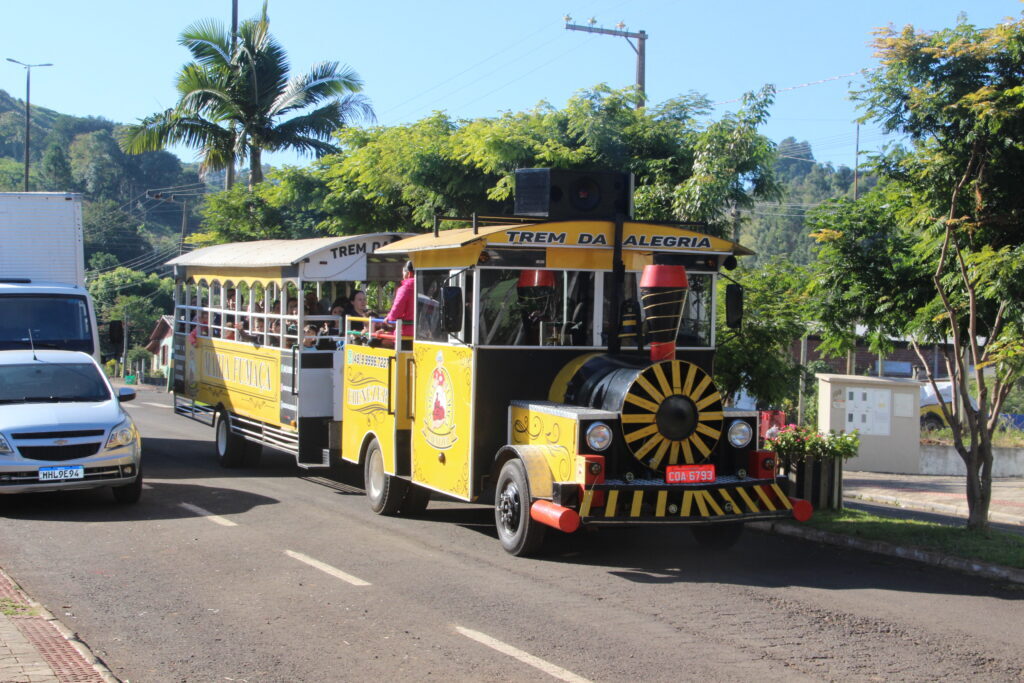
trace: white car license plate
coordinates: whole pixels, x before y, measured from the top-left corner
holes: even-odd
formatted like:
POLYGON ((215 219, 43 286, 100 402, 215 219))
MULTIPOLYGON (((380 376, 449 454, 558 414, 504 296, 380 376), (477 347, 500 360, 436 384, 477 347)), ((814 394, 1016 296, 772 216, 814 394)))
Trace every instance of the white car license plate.
POLYGON ((39 481, 52 481, 82 479, 84 478, 84 466, 57 466, 55 467, 43 467, 39 468, 38 475, 39 481))

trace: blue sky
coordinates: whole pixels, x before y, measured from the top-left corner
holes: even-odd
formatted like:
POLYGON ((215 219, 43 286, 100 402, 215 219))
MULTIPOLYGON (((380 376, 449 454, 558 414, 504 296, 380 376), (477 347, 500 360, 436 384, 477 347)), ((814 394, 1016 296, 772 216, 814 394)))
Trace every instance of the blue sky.
MULTIPOLYGON (((873 28, 890 24, 934 30, 953 25, 962 11, 974 25, 987 26, 1020 14, 1024 6, 1016 0, 777 0, 773 2, 746 0, 564 0, 558 4, 543 0, 418 2, 414 1, 270 0, 271 30, 290 53, 293 69, 304 69, 317 61, 336 60, 356 68, 382 125, 414 121, 440 109, 457 118, 474 118, 527 109, 544 99, 559 107, 576 91, 604 81, 617 88, 635 82, 635 54, 623 38, 566 31, 562 17, 567 13, 580 25, 592 17, 609 29, 622 20, 631 31, 647 31, 647 93, 653 103, 693 90, 706 94, 724 109, 735 108, 742 93, 772 82, 780 91, 764 133, 776 141, 791 136, 811 142, 817 160, 853 164, 856 109, 846 93, 861 80, 851 73, 874 65, 869 44, 873 28)), ((52 62, 55 66, 32 71, 32 102, 63 112, 130 122, 174 104, 173 78, 188 54, 176 41, 182 29, 198 19, 216 17, 229 24, 231 0, 181 0, 161 4, 124 0, 8 2, 0 34, 3 56, 31 63, 52 62)), ((19 98, 24 96, 24 70, 0 60, 0 88, 19 98)), ((861 150, 877 149, 883 139, 876 130, 861 128, 861 150)), ((257 14, 262 1, 239 0, 241 18, 257 14)), ((268 155, 268 163, 306 163, 290 155, 268 155)), ((192 152, 177 150, 190 161, 192 152)))

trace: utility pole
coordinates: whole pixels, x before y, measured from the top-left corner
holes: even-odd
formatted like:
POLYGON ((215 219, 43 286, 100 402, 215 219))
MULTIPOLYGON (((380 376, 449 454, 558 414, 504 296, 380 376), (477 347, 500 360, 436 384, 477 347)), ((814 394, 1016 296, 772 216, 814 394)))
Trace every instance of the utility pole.
POLYGON ((43 67, 54 66, 50 63, 34 64, 26 64, 12 58, 7 58, 7 61, 17 64, 25 68, 26 72, 25 124, 24 166, 24 191, 29 193, 30 141, 30 83, 31 69, 35 67, 43 67))
POLYGON ((638 109, 645 107, 645 60, 647 33, 642 30, 638 32, 629 32, 625 30, 625 24, 621 21, 616 25, 616 29, 595 28, 596 18, 589 19, 586 26, 572 24, 572 17, 566 14, 564 18, 566 30, 571 30, 624 37, 634 51, 637 56, 636 83, 639 94, 638 109), (633 43, 631 39, 636 39, 637 45, 633 43))
MULTIPOLYGON (((853 194, 854 201, 858 201, 859 191, 859 121, 856 125, 855 144, 855 156, 853 194)), ((856 330, 854 336, 854 350, 847 351, 846 368, 846 375, 854 375, 855 367, 856 330)))
POLYGON ((123 307, 123 314, 124 330, 123 345, 122 368, 122 379, 128 374, 128 356, 127 358, 129 342, 129 313, 127 307, 123 307))
POLYGON ((147 190, 147 197, 175 203, 180 203, 182 207, 182 214, 181 231, 179 245, 179 255, 183 254, 184 246, 184 241, 187 235, 188 219, 188 195, 173 195, 167 196, 160 192, 151 193, 147 190))

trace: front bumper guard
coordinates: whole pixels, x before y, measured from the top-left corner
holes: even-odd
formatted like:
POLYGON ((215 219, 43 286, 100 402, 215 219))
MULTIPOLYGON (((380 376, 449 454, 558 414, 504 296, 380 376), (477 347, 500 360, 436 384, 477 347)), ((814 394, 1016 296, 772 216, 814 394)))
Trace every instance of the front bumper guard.
POLYGON ((735 522, 788 518, 793 517, 793 503, 784 493, 780 484, 785 478, 759 480, 721 477, 714 484, 670 484, 657 480, 610 480, 581 489, 578 483, 555 483, 553 502, 577 510, 582 524, 597 525, 630 524, 689 524, 735 522))

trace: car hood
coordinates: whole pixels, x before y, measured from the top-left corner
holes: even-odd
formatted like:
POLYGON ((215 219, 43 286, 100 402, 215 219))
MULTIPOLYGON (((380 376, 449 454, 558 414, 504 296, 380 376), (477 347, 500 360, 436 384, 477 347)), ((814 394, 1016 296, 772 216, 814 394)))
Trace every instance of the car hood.
POLYGON ((28 430, 62 430, 111 428, 124 419, 125 414, 117 400, 98 402, 34 403, 0 405, 0 431, 6 432, 28 430))

